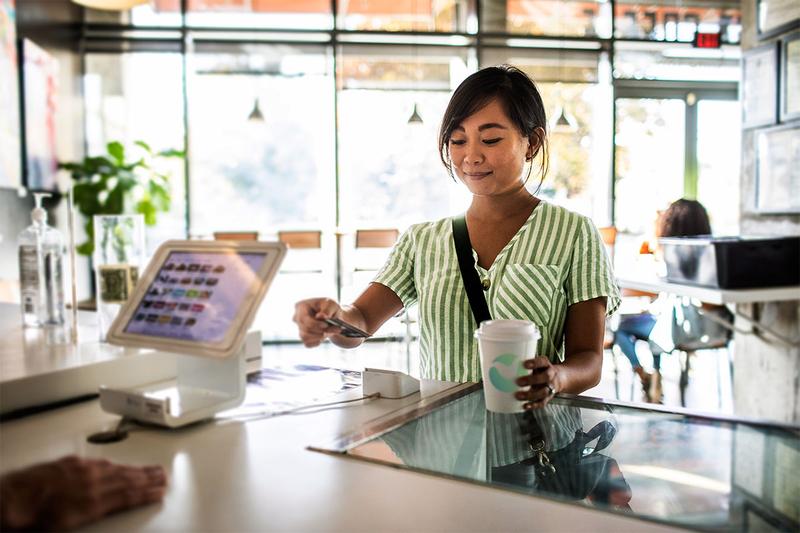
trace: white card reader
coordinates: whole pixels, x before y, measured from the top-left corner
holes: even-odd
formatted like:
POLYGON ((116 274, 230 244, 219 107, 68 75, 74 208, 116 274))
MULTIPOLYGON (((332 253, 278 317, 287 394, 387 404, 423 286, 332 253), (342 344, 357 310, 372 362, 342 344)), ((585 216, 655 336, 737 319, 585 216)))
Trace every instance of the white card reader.
POLYGON ((402 372, 384 369, 369 368, 365 368, 362 374, 362 387, 364 395, 379 393, 381 398, 398 399, 408 396, 420 390, 420 381, 402 372))

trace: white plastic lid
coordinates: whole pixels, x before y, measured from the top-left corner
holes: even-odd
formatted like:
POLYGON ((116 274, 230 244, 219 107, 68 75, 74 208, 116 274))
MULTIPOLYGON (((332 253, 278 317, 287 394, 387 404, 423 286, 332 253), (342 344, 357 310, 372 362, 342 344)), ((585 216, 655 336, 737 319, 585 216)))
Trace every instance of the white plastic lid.
POLYGON ((499 319, 497 320, 488 320, 481 323, 479 328, 475 332, 475 336, 495 340, 537 340, 541 337, 538 327, 533 322, 522 320, 499 319))

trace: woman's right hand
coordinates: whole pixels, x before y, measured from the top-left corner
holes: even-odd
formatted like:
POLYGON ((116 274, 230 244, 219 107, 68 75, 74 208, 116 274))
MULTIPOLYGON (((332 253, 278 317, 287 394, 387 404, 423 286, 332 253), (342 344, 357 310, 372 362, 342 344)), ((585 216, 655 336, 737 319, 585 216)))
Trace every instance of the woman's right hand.
POLYGON ((328 325, 323 319, 330 318, 337 318, 342 309, 340 305, 334 300, 329 298, 312 298, 297 302, 295 306, 295 313, 292 320, 298 325, 300 339, 306 347, 316 347, 326 338, 341 331, 339 327, 328 325))

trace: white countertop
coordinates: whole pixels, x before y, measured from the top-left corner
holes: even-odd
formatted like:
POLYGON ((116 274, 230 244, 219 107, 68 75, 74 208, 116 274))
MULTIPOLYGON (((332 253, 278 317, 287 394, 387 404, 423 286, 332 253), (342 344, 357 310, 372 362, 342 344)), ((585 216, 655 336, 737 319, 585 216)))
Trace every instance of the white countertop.
POLYGON ((698 299, 703 302, 720 305, 725 304, 767 302, 800 300, 800 287, 796 286, 754 289, 718 289, 684 284, 672 283, 658 277, 654 274, 617 275, 617 281, 620 288, 624 288, 656 293, 665 292, 698 299))
MULTIPOLYGON (((170 481, 164 502, 110 517, 85 529, 89 531, 368 531, 507 531, 511 530, 641 532, 672 531, 668 527, 633 518, 451 479, 442 478, 307 450, 307 446, 319 446, 359 429, 372 420, 422 401, 418 393, 400 400, 372 400, 302 415, 246 420, 219 420, 176 430, 148 427, 133 431, 125 441, 104 445, 88 444, 87 435, 115 427, 120 418, 101 411, 98 400, 90 400, 3 422, 0 426, 0 473, 70 454, 102 458, 126 464, 160 464, 167 470, 170 481)), ((97 390, 97 366, 109 363, 104 375, 120 380, 122 386, 143 383, 137 373, 156 360, 96 342, 89 332, 78 346, 47 343, 47 339, 27 339, 19 325, 17 306, 0 306, 2 377, 0 388, 3 402, 14 401, 31 389, 68 388, 59 392, 74 394, 76 386, 97 390)), ((363 393, 359 387, 341 393, 336 399, 358 398, 363 393)), ((428 381, 424 390, 442 390, 454 385, 428 381)))
POLYGON ((99 342, 95 313, 79 311, 78 345, 71 342, 69 329, 63 328, 22 328, 19 304, 0 303, 0 413, 6 414, 12 411, 88 395, 96 393, 100 384, 116 387, 123 386, 130 381, 146 383, 175 377, 176 363, 173 354, 158 353, 152 350, 130 349, 99 342))
MULTIPOLYGON (((163 503, 113 516, 88 527, 86 531, 368 531, 580 531, 672 531, 667 527, 624 516, 492 488, 306 450, 307 445, 321 444, 363 426, 369 421, 421 400, 418 393, 402 400, 376 400, 310 414, 246 421, 216 421, 178 430, 148 428, 132 432, 125 441, 100 446, 86 443, 86 435, 115 426, 117 418, 101 411, 98 402, 94 400, 3 423, 0 450, 2 471, 72 453, 132 464, 162 464, 168 472, 170 483, 163 503)), ((359 397, 362 391, 358 388, 341 393, 342 398, 359 397)))

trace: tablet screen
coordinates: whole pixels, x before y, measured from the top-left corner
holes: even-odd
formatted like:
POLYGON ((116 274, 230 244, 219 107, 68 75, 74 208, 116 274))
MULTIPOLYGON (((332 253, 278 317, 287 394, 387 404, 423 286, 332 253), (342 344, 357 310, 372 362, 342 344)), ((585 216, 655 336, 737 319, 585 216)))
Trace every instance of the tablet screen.
POLYGON ((124 329, 126 333, 192 341, 203 343, 217 343, 222 341, 239 312, 247 296, 253 289, 253 285, 260 282, 258 275, 267 257, 268 253, 234 252, 188 252, 171 252, 166 258, 124 329))

